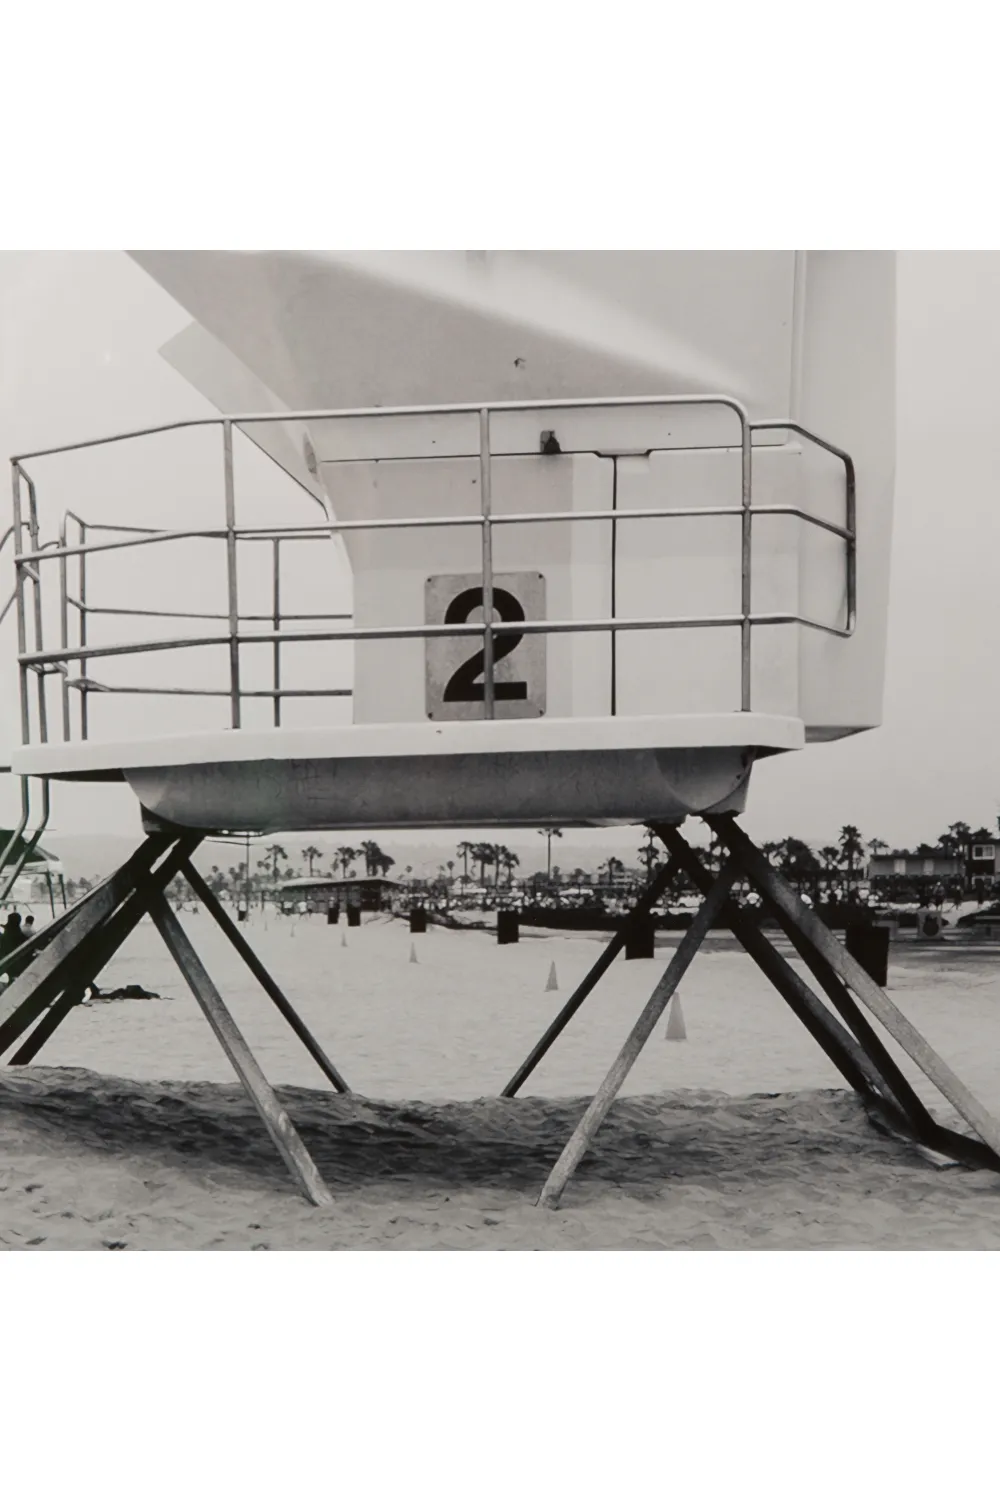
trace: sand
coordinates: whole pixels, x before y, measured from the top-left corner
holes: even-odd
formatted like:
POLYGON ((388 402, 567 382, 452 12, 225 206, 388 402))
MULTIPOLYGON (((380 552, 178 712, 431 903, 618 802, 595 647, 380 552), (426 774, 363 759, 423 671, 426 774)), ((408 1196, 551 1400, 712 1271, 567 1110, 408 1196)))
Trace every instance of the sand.
MULTIPOLYGON (((537 1191, 670 956, 665 946, 654 961, 618 962, 515 1101, 495 1097, 598 951, 588 938, 538 935, 501 949, 488 934, 437 929, 412 939, 404 924, 374 917, 347 936, 316 919, 255 918, 247 935, 358 1094, 337 1096, 204 913, 183 922, 334 1193, 334 1208, 317 1210, 303 1203, 154 929, 145 923, 102 977, 103 986, 137 983, 164 996, 80 1007, 47 1044, 34 1067, 0 1072, 0 1247, 52 1249, 1000 1249, 1000 1177, 941 1163, 877 1132, 825 1058, 749 960, 728 940, 712 939, 681 986, 687 1040, 667 1042, 662 1021, 556 1212, 535 1209, 537 1191), (555 961, 560 992, 545 991, 555 961)), ((987 1106, 1000 1115, 1000 952, 990 947, 921 948, 911 941, 895 949, 889 993, 987 1106)), ((920 1087, 942 1121, 957 1123, 947 1105, 920 1087)))

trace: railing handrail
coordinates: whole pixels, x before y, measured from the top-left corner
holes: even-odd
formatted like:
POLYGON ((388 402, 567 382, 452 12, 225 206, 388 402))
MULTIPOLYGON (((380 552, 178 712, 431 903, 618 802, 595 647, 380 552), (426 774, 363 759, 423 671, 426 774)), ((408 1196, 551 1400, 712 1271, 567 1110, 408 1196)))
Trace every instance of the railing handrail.
MULTIPOLYGON (((727 395, 691 395, 545 399, 211 416, 147 427, 24 454, 14 458, 14 522, 0 541, 0 549, 14 535, 23 738, 31 738, 27 673, 38 674, 38 727, 41 740, 47 739, 45 677, 55 671, 62 675, 64 738, 70 738, 70 689, 81 691, 81 732, 86 739, 88 692, 159 692, 231 698, 231 727, 239 728, 243 697, 273 698, 276 726, 284 696, 349 696, 350 689, 282 689, 280 647, 300 643, 476 636, 483 641, 484 716, 494 717, 494 643, 497 635, 563 634, 739 626, 741 633, 741 712, 751 707, 750 642, 754 625, 794 624, 843 638, 852 635, 856 621, 856 488, 854 464, 846 451, 788 417, 751 421, 744 403, 727 395), (478 419, 479 513, 326 521, 289 527, 236 526, 232 429, 266 423, 424 418, 465 414, 478 419), (707 443, 709 449, 742 454, 739 504, 496 514, 492 504, 492 464, 519 455, 492 452, 490 418, 501 413, 655 409, 721 407, 739 420, 739 441, 707 443), (494 621, 492 531, 498 526, 600 521, 616 526, 634 521, 739 517, 741 522, 741 600, 738 614, 623 619, 616 615, 613 599, 608 619, 494 621), (482 539, 483 623, 287 631, 281 627, 288 620, 335 622, 353 618, 342 612, 284 615, 280 612, 280 544, 329 538, 342 533, 478 526, 482 539), (202 426, 222 429, 225 489, 225 525, 172 530, 84 521, 75 511, 66 510, 57 541, 40 543, 35 482, 23 466, 24 462, 202 426), (196 539, 226 543, 228 608, 225 613, 99 607, 86 602, 85 561, 92 554, 196 539), (751 606, 751 522, 761 516, 788 516, 832 534, 847 543, 847 608, 844 626, 826 624, 799 613, 753 613, 751 606), (766 431, 794 433, 840 460, 845 470, 845 516, 843 526, 795 505, 753 505, 752 484, 754 434, 766 431), (108 686, 86 676, 82 666, 90 659, 201 647, 229 648, 229 690, 108 686), (227 621, 227 633, 91 646, 86 638, 88 614, 227 621), (273 606, 269 615, 240 610, 237 553, 240 542, 268 541, 274 549, 273 606), (61 644, 57 650, 43 648, 40 567, 58 560, 61 576, 61 644), (274 687, 245 692, 240 683, 240 647, 249 644, 272 644, 274 652, 274 687), (29 582, 34 590, 34 650, 28 650, 24 592, 29 582), (69 592, 67 564, 74 557, 80 564, 79 598, 69 592), (69 644, 69 609, 79 611, 79 642, 69 644), (28 519, 22 517, 20 481, 28 485, 28 519), (271 623, 274 629, 250 632, 241 628, 248 623, 271 623), (69 544, 68 523, 79 526, 79 544, 69 544), (91 540, 93 532, 118 533, 111 540, 91 540), (71 680, 67 663, 79 662, 80 676, 71 680)), ((470 434, 466 459, 478 457, 470 434)), ((670 451, 657 443, 643 453, 670 451)), ((393 452, 391 459, 406 462, 407 455, 393 452)))
POLYGON ((637 397, 564 398, 556 400, 486 401, 388 407, 327 409, 236 414, 187 419, 109 434, 99 437, 11 456, 13 464, 171 432, 230 424, 237 427, 285 422, 306 423, 320 421, 460 415, 476 415, 485 410, 491 413, 670 406, 719 406, 733 411, 743 425, 750 425, 749 412, 737 398, 721 394, 706 393, 691 395, 666 395, 637 397))

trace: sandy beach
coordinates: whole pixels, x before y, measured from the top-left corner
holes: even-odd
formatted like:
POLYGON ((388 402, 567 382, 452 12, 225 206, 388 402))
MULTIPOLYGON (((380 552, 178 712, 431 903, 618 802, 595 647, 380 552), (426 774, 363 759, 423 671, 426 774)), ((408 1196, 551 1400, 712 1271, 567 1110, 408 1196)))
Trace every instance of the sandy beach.
MULTIPOLYGON (((145 922, 101 978, 105 987, 136 982, 164 997, 79 1007, 43 1050, 36 1066, 0 1073, 0 1246, 5 1249, 1000 1249, 1000 1178, 949 1165, 879 1134, 813 1042, 752 964, 726 939, 712 939, 680 990, 688 1040, 668 1043, 661 1023, 555 1213, 534 1208, 536 1193, 669 958, 666 944, 652 961, 618 961, 515 1101, 495 1096, 597 955, 594 939, 532 934, 502 949, 489 934, 433 929, 412 940, 405 923, 372 916, 359 929, 329 928, 323 920, 255 916, 248 931, 254 946, 357 1093, 338 1097, 205 914, 182 920, 335 1195, 334 1209, 317 1211, 298 1198, 268 1138, 151 924, 145 922), (560 992, 544 989, 555 961, 560 992)), ((987 947, 922 948, 903 941, 894 951, 888 993, 988 1107, 1000 1114, 1000 951, 987 947)), ((930 1087, 920 1087, 942 1122, 959 1123, 930 1087)))

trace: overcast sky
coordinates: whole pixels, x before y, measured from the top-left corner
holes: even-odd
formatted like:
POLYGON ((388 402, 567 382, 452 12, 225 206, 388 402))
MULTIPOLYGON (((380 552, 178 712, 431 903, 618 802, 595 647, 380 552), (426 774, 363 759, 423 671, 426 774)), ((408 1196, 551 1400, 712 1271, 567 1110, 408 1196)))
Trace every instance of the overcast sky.
MULTIPOLYGON (((846 821, 897 846, 933 838, 955 819, 995 826, 1000 806, 1000 715, 996 687, 1000 641, 1000 253, 912 253, 900 256, 897 492, 884 724, 878 731, 774 759, 755 770, 746 824, 759 839, 794 833, 814 843, 828 842, 846 821)), ((212 414, 206 402, 158 357, 157 349, 190 319, 122 253, 4 252, 0 254, 0 449, 4 455, 126 428, 212 414)), ((192 446, 76 466, 46 483, 47 519, 68 503, 92 517, 137 518, 144 504, 169 500, 179 522, 217 523, 219 495, 204 492, 203 450, 192 446)), ((53 826, 59 833, 134 832, 139 825, 128 791, 61 788, 55 791, 53 826)), ((264 519, 277 494, 287 519, 306 523, 315 517, 309 500, 286 480, 276 483, 250 455, 241 456, 248 519, 264 519)), ((209 566, 201 552, 154 565, 134 564, 129 580, 140 595, 174 608, 185 581, 209 566)), ((209 709, 197 700, 169 704, 132 698, 113 704, 115 733, 141 734, 152 722, 196 724, 209 709)), ((13 614, 0 629, 3 749, 19 739, 13 614)), ((320 600, 328 588, 328 557, 314 552, 297 564, 296 583, 320 600)), ((15 783, 4 788, 0 810, 9 822, 19 801, 15 783)), ((321 722, 323 711, 315 702, 301 709, 298 722, 321 722)), ((305 682, 318 670, 316 654, 302 664, 305 682)), ((3 559, 3 579, 12 581, 8 550, 3 559)), ((128 626, 121 620, 109 634, 120 639, 128 626)))

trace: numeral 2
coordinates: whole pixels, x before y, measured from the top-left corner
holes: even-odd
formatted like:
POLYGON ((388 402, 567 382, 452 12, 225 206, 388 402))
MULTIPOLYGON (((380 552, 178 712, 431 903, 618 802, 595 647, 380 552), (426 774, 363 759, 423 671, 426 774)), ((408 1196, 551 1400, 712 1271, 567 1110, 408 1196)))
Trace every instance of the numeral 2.
MULTIPOLYGON (((483 702, 485 694, 481 679, 485 665, 484 653, 481 648, 454 672, 444 690, 443 701, 447 703, 483 702)), ((459 593, 448 606, 444 620, 445 624, 465 624, 475 608, 483 606, 483 587, 472 587, 459 593)), ((524 621, 525 615, 522 606, 509 591, 494 587, 493 596, 494 610, 504 622, 524 621)), ((494 682, 494 697, 496 701, 526 701, 528 694, 527 683, 523 681, 494 682)), ((511 654, 524 638, 522 634, 506 634, 494 639, 494 664, 511 654)))

